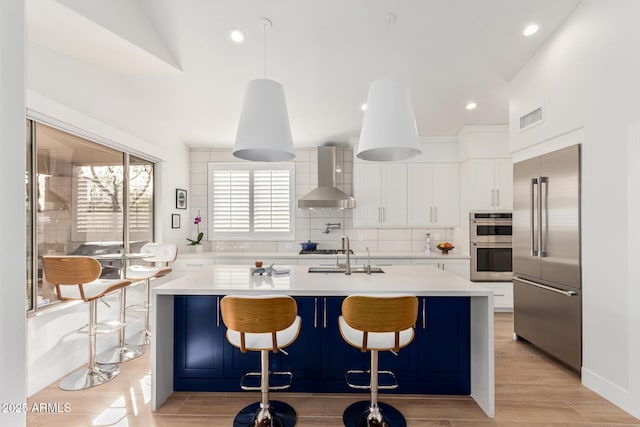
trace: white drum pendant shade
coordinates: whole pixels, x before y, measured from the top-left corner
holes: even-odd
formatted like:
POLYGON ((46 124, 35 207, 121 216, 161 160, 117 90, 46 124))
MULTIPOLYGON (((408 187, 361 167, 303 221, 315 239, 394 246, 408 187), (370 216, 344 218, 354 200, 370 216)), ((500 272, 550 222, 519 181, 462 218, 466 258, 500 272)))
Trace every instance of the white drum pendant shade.
POLYGON ((391 77, 387 77, 372 82, 369 88, 366 111, 364 117, 358 147, 357 157, 364 160, 377 161, 395 161, 408 159, 421 153, 414 113, 408 87, 402 79, 391 77))
POLYGON ((291 160, 295 157, 289 120, 283 86, 276 81, 265 79, 259 79, 249 81, 244 99, 235 141, 233 155, 244 160, 271 162, 291 160))

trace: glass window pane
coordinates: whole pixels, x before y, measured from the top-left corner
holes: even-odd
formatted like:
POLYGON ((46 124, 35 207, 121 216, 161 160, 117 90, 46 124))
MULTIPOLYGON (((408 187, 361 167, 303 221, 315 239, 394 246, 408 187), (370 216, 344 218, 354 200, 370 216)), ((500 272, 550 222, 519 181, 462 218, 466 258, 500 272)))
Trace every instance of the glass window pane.
MULTIPOLYGON (((37 218, 37 249, 39 260, 44 255, 60 255, 69 254, 88 255, 115 252, 122 246, 123 226, 123 153, 38 123, 35 132, 37 169, 35 177, 37 184, 36 198, 37 218)), ((38 306, 44 306, 57 300, 54 288, 44 279, 38 290, 38 306)), ((113 262, 103 262, 103 277, 118 277, 119 265, 113 262)), ((43 278, 40 270, 37 277, 43 278)))
POLYGON ((154 166, 152 162, 130 155, 129 166, 129 230, 130 246, 132 251, 137 251, 136 246, 141 242, 153 242, 153 214, 154 202, 153 198, 154 182, 154 166))
POLYGON ((26 227, 26 291, 25 295, 26 303, 26 310, 33 310, 33 270, 32 266, 33 262, 32 211, 31 181, 32 171, 32 154, 31 121, 27 120, 26 123, 26 159, 25 182, 25 205, 26 227))

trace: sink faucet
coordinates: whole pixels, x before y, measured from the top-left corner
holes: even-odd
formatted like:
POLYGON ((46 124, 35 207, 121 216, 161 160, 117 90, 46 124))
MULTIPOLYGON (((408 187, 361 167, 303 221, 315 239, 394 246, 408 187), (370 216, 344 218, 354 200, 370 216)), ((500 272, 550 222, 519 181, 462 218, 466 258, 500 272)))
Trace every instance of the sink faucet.
POLYGON ((345 251, 346 257, 346 261, 345 268, 346 266, 345 274, 347 275, 351 275, 350 254, 350 244, 349 237, 345 235, 343 235, 341 239, 342 239, 342 246, 345 251), (346 241, 346 245, 345 247, 345 243, 346 241))
POLYGON ((366 249, 368 258, 368 262, 366 266, 366 273, 367 275, 371 275, 371 263, 369 247, 367 245, 366 249))

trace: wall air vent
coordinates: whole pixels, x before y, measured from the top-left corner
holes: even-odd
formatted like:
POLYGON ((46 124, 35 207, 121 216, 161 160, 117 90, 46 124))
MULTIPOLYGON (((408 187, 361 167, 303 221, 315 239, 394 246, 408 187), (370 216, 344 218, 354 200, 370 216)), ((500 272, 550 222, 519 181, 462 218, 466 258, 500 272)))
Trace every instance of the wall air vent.
POLYGON ((520 125, 519 130, 522 131, 542 122, 543 120, 543 107, 539 107, 534 110, 520 117, 520 125))

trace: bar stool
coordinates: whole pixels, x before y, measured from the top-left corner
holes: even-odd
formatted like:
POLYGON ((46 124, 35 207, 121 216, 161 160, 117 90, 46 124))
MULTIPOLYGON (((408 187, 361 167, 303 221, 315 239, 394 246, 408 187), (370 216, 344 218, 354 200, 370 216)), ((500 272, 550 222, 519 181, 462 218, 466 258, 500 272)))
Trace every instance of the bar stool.
POLYGON ((75 371, 61 380, 59 387, 64 390, 82 390, 105 383, 116 377, 120 371, 117 364, 97 365, 96 358, 97 300, 108 294, 119 290, 131 284, 130 280, 110 279, 99 279, 102 269, 100 264, 95 258, 80 256, 43 256, 42 260, 44 274, 47 280, 55 285, 56 294, 60 300, 80 300, 89 303, 89 358, 88 367, 75 371))
POLYGON ((272 372, 273 375, 288 375, 288 384, 273 387, 269 386, 269 351, 276 353, 295 341, 300 330, 301 318, 297 314, 297 306, 295 300, 288 296, 225 296, 221 301, 221 312, 223 321, 227 329, 227 340, 242 351, 261 351, 261 373, 247 373, 242 378, 240 387, 244 390, 261 390, 261 401, 243 408, 234 419, 234 427, 248 426, 257 427, 275 426, 290 427, 296 424, 296 412, 290 405, 279 401, 269 401, 269 390, 281 390, 291 387, 292 374, 288 372, 272 372), (259 387, 244 386, 246 377, 258 375, 261 379, 259 387))
POLYGON ((127 306, 127 310, 140 311, 145 312, 145 328, 142 334, 139 344, 143 345, 147 345, 151 343, 150 318, 150 279, 157 277, 161 277, 166 275, 172 273, 172 268, 168 265, 177 258, 178 247, 174 244, 148 243, 141 247, 141 253, 148 253, 154 256, 143 259, 150 265, 131 265, 126 268, 125 277, 133 281, 144 280, 144 303, 140 305, 127 306))
POLYGON ((360 401, 349 406, 343 413, 343 421, 346 427, 405 427, 406 422, 402 414, 395 408, 387 404, 378 402, 378 389, 396 389, 398 385, 394 373, 387 371, 378 371, 378 352, 388 350, 398 352, 400 348, 407 346, 414 339, 414 326, 417 318, 418 300, 415 296, 407 295, 351 295, 344 300, 342 306, 342 314, 339 318, 339 330, 344 340, 352 346, 371 353, 371 365, 369 371, 348 370, 346 377, 347 383, 351 388, 370 389, 370 401, 360 401), (356 385, 349 382, 349 375, 370 373, 370 385, 356 385), (391 374, 395 383, 388 385, 379 385, 379 373, 391 374))

